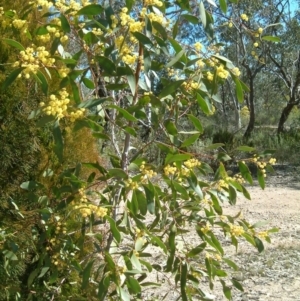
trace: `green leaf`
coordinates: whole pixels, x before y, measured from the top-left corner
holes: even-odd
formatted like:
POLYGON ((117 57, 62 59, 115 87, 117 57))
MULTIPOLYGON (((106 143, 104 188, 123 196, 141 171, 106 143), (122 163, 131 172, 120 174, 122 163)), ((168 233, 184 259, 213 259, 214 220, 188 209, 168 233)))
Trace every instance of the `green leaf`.
POLYGON ((164 121, 164 125, 168 133, 169 134, 175 136, 179 133, 178 132, 175 124, 172 120, 168 119, 164 121))
POLYGON ((182 50, 180 51, 176 54, 174 58, 172 58, 170 62, 166 64, 166 68, 168 68, 172 66, 179 61, 185 52, 186 51, 182 50))
POLYGON ((98 62, 101 69, 102 71, 102 69, 109 75, 114 75, 116 71, 116 67, 114 63, 109 59, 107 57, 101 56, 96 56, 95 60, 98 62))
POLYGON ((89 283, 89 280, 92 268, 94 261, 95 260, 91 260, 91 262, 90 260, 84 269, 82 273, 82 282, 81 289, 86 289, 89 283))
POLYGON ((245 180, 247 180, 251 185, 253 184, 253 180, 249 169, 247 165, 244 163, 240 161, 239 160, 238 164, 241 174, 245 180))
POLYGON ((231 279, 231 281, 234 287, 243 292, 244 292, 244 291, 243 287, 241 283, 235 279, 231 279))
POLYGON ((185 291, 187 280, 187 276, 188 272, 187 263, 183 261, 181 264, 180 274, 180 278, 181 296, 181 300, 185 301, 189 301, 188 300, 186 293, 186 289, 185 291))
POLYGON ((38 278, 41 278, 49 271, 50 267, 43 267, 41 270, 40 274, 39 274, 38 278))
POLYGON ((178 154, 172 155, 174 154, 168 154, 165 160, 165 164, 169 164, 173 162, 180 162, 188 160, 192 157, 191 156, 190 154, 178 154))
POLYGON ((127 174, 123 169, 119 168, 112 168, 114 169, 110 169, 109 168, 108 173, 110 177, 114 177, 118 179, 128 179, 128 175, 127 174))
POLYGON ((236 148, 236 150, 241 151, 247 152, 251 152, 255 151, 255 148, 247 146, 240 146, 236 148))
POLYGON ((94 89, 95 87, 93 81, 92 81, 89 79, 84 77, 83 79, 82 77, 82 81, 87 88, 90 89, 94 89))
POLYGON ((80 104, 81 103, 81 99, 80 92, 78 86, 76 82, 72 80, 70 80, 70 83, 72 88, 73 98, 76 104, 80 104))
POLYGON ((77 13, 77 15, 87 15, 92 16, 101 14, 104 10, 104 9, 101 5, 95 4, 90 4, 80 9, 77 13))
POLYGON ((204 5, 202 1, 200 1, 199 8, 200 14, 200 18, 202 22, 204 28, 206 27, 207 23, 206 17, 206 13, 204 5))
POLYGON ((211 108, 210 110, 211 105, 207 99, 202 97, 198 92, 197 94, 197 101, 200 107, 205 114, 208 115, 211 113, 211 108))
POLYGON ((54 151, 56 155, 59 160, 60 163, 64 162, 63 161, 63 150, 64 146, 63 139, 60 127, 59 128, 59 123, 60 122, 56 121, 52 131, 54 140, 54 151))
POLYGON ((129 295, 122 287, 118 287, 117 290, 119 291, 119 295, 122 301, 130 301, 130 297, 129 295))
POLYGON ((12 46, 22 51, 25 51, 25 48, 18 42, 12 39, 4 38, 3 37, 3 41, 12 46))
POLYGON ((166 31, 164 26, 163 26, 159 23, 155 21, 152 21, 152 25, 165 41, 166 40, 168 39, 168 35, 166 31))
POLYGON ((256 247, 259 253, 261 253, 265 248, 263 243, 258 237, 254 237, 256 247))
POLYGON ((234 80, 236 89, 236 96, 239 102, 242 103, 243 103, 244 99, 244 95, 242 86, 238 78, 236 77, 232 80, 234 80))
POLYGON ((183 142, 181 145, 181 147, 186 147, 191 145, 195 143, 199 138, 199 135, 201 134, 195 134, 185 140, 183 142))
POLYGON ((1 90, 3 91, 7 89, 15 80, 22 71, 22 70, 26 68, 22 67, 17 69, 16 69, 9 74, 8 77, 7 77, 2 85, 1 90))
POLYGON ((185 80, 177 80, 179 81, 171 82, 166 85, 165 86, 159 95, 159 98, 162 98, 172 94, 175 92, 176 92, 177 88, 179 88, 184 81, 185 80))
POLYGON ((232 268, 236 271, 240 269, 239 268, 234 262, 229 259, 225 258, 223 258, 223 260, 228 266, 232 268))
POLYGON ((225 15, 227 11, 227 5, 226 0, 219 0, 221 10, 222 10, 225 15))
POLYGON ((39 183, 34 181, 26 181, 28 182, 24 182, 20 185, 20 189, 21 188, 25 190, 31 191, 37 188, 41 187, 43 186, 39 183))
POLYGON ((258 181, 261 188, 264 189, 265 187, 265 180, 263 172, 259 169, 258 168, 257 175, 258 181))
POLYGON ((216 144, 212 144, 204 148, 207 150, 213 150, 224 146, 226 144, 222 143, 214 143, 216 144))
POLYGON ((249 193, 245 187, 243 186, 241 186, 242 188, 243 195, 249 200, 251 200, 251 197, 249 193))
POLYGON ((103 103, 107 101, 113 100, 110 98, 112 97, 106 97, 104 98, 92 99, 87 101, 81 102, 78 106, 78 108, 88 108, 90 109, 103 103))
POLYGON ((130 260, 132 264, 137 270, 142 271, 142 268, 140 262, 138 258, 135 254, 132 254, 131 258, 130 260))
POLYGON ((112 108, 115 109, 122 114, 124 118, 130 121, 137 121, 137 118, 132 115, 127 111, 126 110, 115 105, 109 105, 108 108, 112 108))
POLYGON ((8 260, 17 261, 18 259, 18 258, 12 251, 8 250, 3 250, 2 252, 4 255, 8 260))
POLYGON ((135 3, 135 0, 126 0, 126 6, 129 12, 130 12, 132 8, 135 3))
POLYGON ((39 268, 38 268, 34 270, 30 273, 30 274, 27 280, 27 284, 28 288, 30 288, 35 278, 38 276, 39 272, 39 268))
POLYGON ((223 293, 225 297, 229 300, 233 300, 231 299, 232 297, 231 292, 231 288, 226 285, 225 281, 221 280, 220 281, 223 287, 223 293))
POLYGON ((167 249, 165 245, 161 239, 159 237, 155 236, 151 236, 151 243, 158 246, 163 250, 166 255, 167 253, 167 249))
POLYGON ((150 45, 148 44, 152 45, 152 43, 150 39, 146 36, 143 34, 139 32, 132 32, 132 35, 143 45, 150 45))
POLYGON ((213 243, 216 247, 216 249, 222 254, 220 255, 224 255, 224 251, 222 247, 220 242, 212 232, 210 232, 210 236, 213 243))
POLYGON ((101 280, 99 283, 98 289, 98 293, 97 298, 98 296, 99 300, 104 301, 110 284, 110 278, 109 274, 108 276, 105 275, 101 280))
POLYGON ((38 70, 36 74, 35 74, 39 81, 39 82, 41 85, 42 90, 45 95, 49 94, 48 93, 48 83, 46 78, 43 73, 39 70, 38 70))
POLYGON ((203 199, 203 193, 198 183, 197 177, 195 175, 191 170, 189 176, 187 179, 188 182, 190 186, 194 191, 200 198, 201 199, 203 199))
POLYGON ((196 129, 201 133, 203 133, 203 128, 201 123, 199 119, 193 115, 191 114, 189 114, 187 115, 189 119, 193 124, 196 129))
POLYGON ((138 237, 135 242, 135 251, 139 252, 139 250, 140 252, 144 244, 144 238, 142 237, 138 237))
MULTIPOLYGON (((136 196, 137 201, 139 210, 142 215, 146 215, 147 213, 147 200, 144 193, 143 192, 139 190, 135 190, 134 192, 133 190, 133 194, 137 195, 136 196)), ((144 188, 145 190, 145 187, 144 188)))
POLYGON ((134 278, 129 276, 126 281, 127 285, 129 290, 133 292, 131 293, 137 294, 141 292, 141 287, 138 281, 134 278))
POLYGON ((271 36, 265 36, 261 37, 262 40, 274 42, 280 42, 280 38, 279 37, 271 36))
POLYGON ((127 86, 128 88, 128 84, 124 84, 126 83, 122 84, 107 84, 106 87, 108 90, 122 90, 126 88, 127 86))
POLYGON ((110 225, 110 229, 112 233, 113 237, 116 241, 118 243, 120 243, 121 239, 121 235, 118 229, 117 228, 116 222, 109 216, 105 216, 105 219, 109 221, 110 225))
POLYGON ((187 257, 194 257, 200 253, 204 252, 203 251, 206 247, 207 243, 205 242, 202 243, 188 252, 187 257))
POLYGON ((132 73, 132 75, 127 75, 126 77, 131 91, 132 95, 135 95, 137 87, 137 82, 135 77, 132 73))
POLYGON ((62 14, 60 14, 60 17, 59 17, 61 21, 61 27, 65 34, 66 33, 70 33, 71 30, 70 25, 68 21, 64 15, 62 14))
POLYGON ((183 14, 180 16, 189 22, 193 24, 199 24, 199 19, 196 17, 192 15, 187 14, 183 14))

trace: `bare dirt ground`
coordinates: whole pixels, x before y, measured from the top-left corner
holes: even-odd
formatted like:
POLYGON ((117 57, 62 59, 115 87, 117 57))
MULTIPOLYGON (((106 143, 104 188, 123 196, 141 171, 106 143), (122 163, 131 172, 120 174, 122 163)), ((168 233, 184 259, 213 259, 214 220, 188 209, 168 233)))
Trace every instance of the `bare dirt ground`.
MULTIPOLYGON (((240 270, 231 274, 244 286, 244 292, 233 289, 233 301, 280 301, 300 301, 300 167, 283 166, 275 167, 276 173, 267 177, 267 186, 264 191, 256 185, 247 187, 251 195, 252 200, 250 201, 242 197, 239 198, 236 206, 225 206, 224 210, 224 214, 235 214, 242 211, 245 218, 252 223, 263 221, 267 222, 265 228, 277 227, 281 230, 271 236, 272 244, 265 243, 265 251, 259 254, 249 243, 242 241, 239 245, 238 252, 231 246, 225 246, 224 249, 227 256, 238 264, 240 270)), ((153 300, 157 301, 164 300, 171 301, 179 300, 178 295, 165 280, 157 278, 157 282, 164 282, 157 292, 149 294, 145 300, 153 300)), ((227 300, 223 294, 221 285, 216 284, 214 291, 209 291, 215 301, 223 301, 227 300)), ((208 283, 203 282, 203 289, 208 288, 208 283)), ((193 239, 193 234, 191 233, 191 239, 193 239)))
MULTIPOLYGON (((252 199, 251 201, 241 198, 235 207, 226 207, 226 213, 234 214, 242 210, 246 219, 253 223, 259 221, 268 221, 267 228, 277 227, 281 230, 271 236, 272 244, 265 243, 265 252, 259 254, 251 248, 248 243, 241 243, 238 253, 233 253, 232 258, 239 266, 241 270, 234 275, 244 286, 244 292, 234 291, 233 301, 246 301, 250 300, 267 301, 277 300, 288 301, 295 301, 300 300, 300 167, 281 166, 277 169, 275 174, 268 177, 267 182, 267 186, 264 191, 257 187, 249 187, 249 191, 252 199)), ((217 292, 215 300, 226 300, 226 298, 217 292)))

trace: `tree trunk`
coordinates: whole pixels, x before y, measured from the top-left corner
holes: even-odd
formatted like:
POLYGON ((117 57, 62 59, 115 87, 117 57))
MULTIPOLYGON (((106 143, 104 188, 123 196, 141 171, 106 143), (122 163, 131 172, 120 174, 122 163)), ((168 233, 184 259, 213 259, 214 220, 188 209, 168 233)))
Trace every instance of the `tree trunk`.
POLYGON ((280 119, 278 125, 277 131, 277 135, 278 135, 284 132, 284 125, 288 118, 295 104, 290 102, 286 105, 286 106, 282 111, 280 119))
POLYGON ((253 82, 254 78, 253 76, 249 76, 250 84, 249 82, 249 87, 250 89, 248 101, 249 101, 249 105, 250 117, 249 121, 248 126, 244 134, 244 138, 248 139, 251 135, 254 128, 255 120, 254 101, 254 84, 253 82))

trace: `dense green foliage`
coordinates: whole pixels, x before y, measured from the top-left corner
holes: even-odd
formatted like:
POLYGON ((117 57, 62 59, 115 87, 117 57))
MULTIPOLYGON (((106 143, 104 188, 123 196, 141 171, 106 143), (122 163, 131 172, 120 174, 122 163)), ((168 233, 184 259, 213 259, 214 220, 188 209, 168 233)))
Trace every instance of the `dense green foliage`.
MULTIPOLYGON (((263 151, 253 136, 249 147, 243 144, 240 126, 253 120, 254 100, 262 97, 257 103, 264 105, 265 94, 256 90, 268 77, 262 70, 266 68, 262 55, 271 59, 274 42, 281 41, 269 13, 263 20, 263 29, 258 25, 263 1, 253 1, 251 7, 233 0, 207 1, 196 5, 193 1, 174 2, 154 0, 107 4, 85 1, 50 1, 36 0, 10 9, 5 5, 1 11, 2 59, 2 80, 0 139, 4 142, 1 157, 0 252, 0 300, 144 300, 146 287, 154 290, 160 283, 153 283, 151 279, 155 273, 172 276, 171 285, 179 288, 177 297, 183 300, 208 300, 207 289, 213 289, 215 281, 220 281, 226 299, 231 299, 232 288, 243 289, 241 284, 228 273, 228 269, 239 269, 225 254, 221 237, 225 236, 236 249, 241 239, 246 240, 260 252, 264 250, 263 240, 270 242, 269 234, 278 229, 256 229, 260 225, 250 223, 241 216, 223 216, 223 203, 235 204, 240 193, 250 199, 245 183, 254 184, 248 165, 254 166, 259 185, 264 189, 266 173, 275 162, 271 151, 263 151), (237 33, 241 34, 247 53, 261 44, 261 53, 241 62, 241 57, 231 57, 235 46, 243 47, 231 37, 237 33), (184 36, 191 28, 195 34, 201 27, 201 39, 191 42, 184 36), (163 263, 156 263, 152 251, 163 253, 163 263), (238 166, 239 171, 229 175, 225 168, 238 166), (184 236, 192 230, 196 238, 188 242, 184 236), (204 279, 208 281, 209 287, 204 289, 204 279)), ((289 94, 289 102, 297 100, 295 94, 289 94)), ((275 51, 283 50, 274 46, 275 51)))

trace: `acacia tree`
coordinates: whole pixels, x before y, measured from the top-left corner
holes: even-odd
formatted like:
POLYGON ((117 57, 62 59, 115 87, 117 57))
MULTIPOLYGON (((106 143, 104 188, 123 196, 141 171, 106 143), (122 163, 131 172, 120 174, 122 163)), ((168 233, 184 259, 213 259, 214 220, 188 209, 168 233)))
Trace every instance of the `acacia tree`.
MULTIPOLYGON (((192 114, 191 108, 197 105, 207 116, 213 112, 219 84, 229 77, 236 83, 239 100, 247 88, 239 79, 239 70, 227 59, 219 54, 218 44, 206 49, 198 41, 193 45, 186 45, 176 38, 179 29, 175 19, 167 19, 166 14, 173 9, 180 12, 180 16, 193 23, 201 21, 208 34, 212 34, 213 18, 201 1, 199 15, 193 15, 189 1, 174 2, 155 0, 140 2, 126 1, 125 5, 114 10, 112 6, 88 2, 36 0, 17 11, 8 10, 1 13, 2 22, 12 25, 5 30, 18 30, 24 39, 30 39, 31 45, 26 47, 22 41, 4 38, 5 42, 16 49, 19 55, 1 88, 5 89, 12 83, 34 83, 42 92, 39 107, 28 116, 37 121, 38 126, 47 126, 52 130, 53 138, 52 144, 56 157, 44 168, 43 177, 49 181, 36 177, 21 184, 29 200, 38 204, 38 209, 33 212, 29 210, 19 211, 17 199, 15 213, 22 217, 38 213, 38 218, 32 230, 32 240, 35 244, 34 268, 27 278, 27 289, 14 295, 14 299, 42 300, 106 300, 144 299, 144 287, 160 285, 148 280, 148 275, 155 272, 166 276, 173 275, 174 292, 183 300, 192 299, 195 294, 200 299, 207 300, 208 296, 203 287, 203 278, 208 279, 211 290, 215 279, 221 282, 225 296, 230 300, 232 287, 242 290, 241 284, 230 275, 229 268, 237 269, 236 265, 226 256, 220 238, 221 234, 229 237, 233 246, 238 247, 239 239, 245 239, 261 252, 263 248, 262 238, 270 242, 269 233, 277 229, 261 231, 240 216, 223 216, 222 203, 235 204, 239 192, 250 200, 250 195, 244 185, 245 180, 252 184, 252 178, 245 161, 257 164, 259 184, 264 188, 265 168, 274 162, 267 154, 253 155, 254 149, 243 146, 238 150, 250 152, 249 158, 237 163, 241 172, 229 178, 222 162, 230 159, 225 153, 219 152, 217 157, 219 164, 212 181, 205 176, 213 170, 205 162, 204 153, 191 153, 190 148, 202 132, 201 120, 192 114), (97 162, 80 162, 74 166, 63 168, 67 137, 87 127, 95 138, 110 141, 109 163, 104 164, 97 162), (165 155, 163 165, 152 166, 143 154, 149 146, 159 147, 165 155), (154 133, 153 138, 142 144, 136 133, 141 123, 154 133), (31 14, 39 16, 42 11, 34 29, 27 28, 26 17, 31 14), (160 249, 165 259, 161 264, 156 263, 151 252, 160 249), (187 226, 195 231, 196 239, 192 242, 186 240, 187 226), (190 123, 191 131, 183 131, 179 121, 185 117, 190 123), (59 89, 49 83, 54 73, 61 79, 59 89), (150 78, 154 76, 162 89, 155 94, 150 78), (164 69, 169 73, 169 78, 159 78, 156 74, 164 69), (92 169, 88 176, 81 175, 81 167, 92 169), (165 135, 165 142, 157 141, 156 135, 165 135), (103 117, 92 113, 96 106, 103 117), (167 60, 167 64, 160 63, 162 54, 167 60), (91 93, 82 93, 83 84, 91 93)), ((1 255, 5 260, 7 274, 19 256, 9 227, 1 231, 1 255)), ((228 8, 224 0, 220 2, 223 12, 228 8)), ((218 148, 219 144, 210 148, 218 148)))

